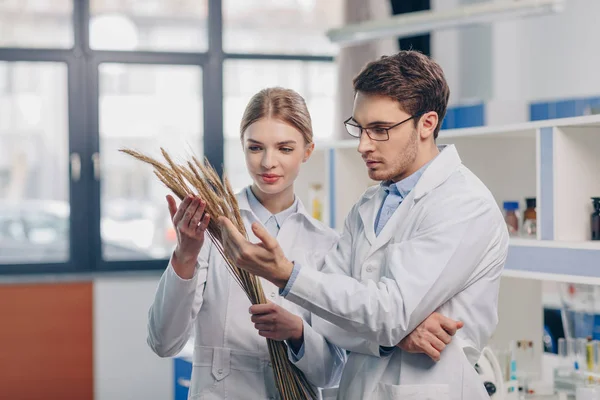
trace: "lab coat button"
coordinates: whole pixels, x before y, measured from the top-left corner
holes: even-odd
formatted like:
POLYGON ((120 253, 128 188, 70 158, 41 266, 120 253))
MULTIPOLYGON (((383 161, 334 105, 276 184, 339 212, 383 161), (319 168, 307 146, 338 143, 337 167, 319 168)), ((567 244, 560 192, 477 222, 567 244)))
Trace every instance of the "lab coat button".
POLYGON ((371 266, 369 266, 366 268, 367 272, 372 272, 373 271, 373 267, 371 266))
POLYGON ((271 368, 272 367, 272 363, 270 362, 268 362, 268 367, 271 368))
POLYGON ((223 369, 218 369, 217 373, 219 374, 217 375, 222 375, 223 373, 223 369))
POLYGON ((274 298, 275 298, 276 295, 275 292, 271 292, 271 297, 274 298))

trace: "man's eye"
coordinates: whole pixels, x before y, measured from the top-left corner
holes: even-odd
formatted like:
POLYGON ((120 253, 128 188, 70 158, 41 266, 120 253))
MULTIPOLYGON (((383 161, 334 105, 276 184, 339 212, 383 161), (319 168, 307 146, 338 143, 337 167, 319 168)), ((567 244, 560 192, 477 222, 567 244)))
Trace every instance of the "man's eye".
POLYGON ((386 129, 384 128, 376 127, 374 128, 370 128, 370 131, 375 134, 379 135, 383 135, 386 134, 386 129))

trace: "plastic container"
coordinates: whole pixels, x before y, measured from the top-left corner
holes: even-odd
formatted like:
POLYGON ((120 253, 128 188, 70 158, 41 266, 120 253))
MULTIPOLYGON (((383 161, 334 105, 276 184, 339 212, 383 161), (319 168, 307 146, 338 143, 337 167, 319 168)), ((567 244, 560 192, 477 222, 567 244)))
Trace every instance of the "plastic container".
POLYGON ((592 197, 594 207, 594 211, 591 216, 591 240, 600 240, 600 197, 592 197))
POLYGON ((505 221, 507 225, 509 233, 512 237, 518 235, 519 231, 519 219, 517 213, 519 206, 519 202, 509 201, 505 201, 503 205, 505 216, 505 221))
POLYGON ((522 235, 526 237, 535 238, 537 235, 537 223, 536 202, 536 198, 526 198, 526 208, 523 214, 522 235))

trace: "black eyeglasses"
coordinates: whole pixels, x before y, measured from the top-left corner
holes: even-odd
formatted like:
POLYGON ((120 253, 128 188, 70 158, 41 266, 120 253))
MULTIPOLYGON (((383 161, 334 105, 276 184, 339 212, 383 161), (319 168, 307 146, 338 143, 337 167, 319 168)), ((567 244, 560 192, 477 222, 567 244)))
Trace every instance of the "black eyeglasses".
POLYGON ((418 113, 400 122, 388 127, 379 127, 365 128, 359 125, 350 122, 353 118, 351 117, 344 121, 344 124, 348 133, 352 136, 356 138, 360 138, 363 131, 367 133, 368 137, 375 141, 385 141, 389 140, 389 130, 397 127, 406 122, 418 117, 422 116, 424 112, 422 113, 418 113))

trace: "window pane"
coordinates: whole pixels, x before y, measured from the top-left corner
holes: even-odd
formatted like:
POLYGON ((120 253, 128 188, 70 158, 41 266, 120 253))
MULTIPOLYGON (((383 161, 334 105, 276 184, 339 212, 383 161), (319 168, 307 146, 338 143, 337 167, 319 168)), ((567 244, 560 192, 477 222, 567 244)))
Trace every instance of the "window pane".
POLYGON ((69 258, 69 198, 68 155, 67 70, 66 65, 55 63, 10 63, 0 62, 0 264, 66 262, 69 258))
POLYGON ((152 167, 117 151, 124 146, 161 159, 160 147, 164 148, 176 159, 186 158, 192 153, 202 160, 203 155, 202 136, 203 116, 202 95, 202 72, 199 67, 185 66, 169 66, 102 64, 99 71, 100 81, 100 152, 102 173, 101 194, 101 234, 103 242, 103 258, 109 260, 168 258, 176 240, 172 227, 165 197, 169 192, 152 172, 152 167))
POLYGON ((13 0, 0 1, 0 47, 29 47, 52 48, 70 48, 73 44, 72 11, 73 0, 57 0, 35 1, 13 0))
POLYGON ((232 53, 272 53, 295 54, 337 54, 337 46, 330 42, 324 33, 329 29, 342 25, 343 9, 343 0, 330 0, 324 1, 306 0, 223 0, 223 7, 224 28, 223 37, 224 51, 232 53))
POLYGON ((134 1, 106 0, 90 0, 90 45, 92 49, 113 50, 189 51, 204 51, 208 48, 207 31, 207 17, 208 11, 207 0, 156 0, 134 1))
POLYGON ((307 104, 313 123, 314 138, 317 142, 333 137, 333 126, 335 114, 335 106, 337 82, 337 68, 334 62, 271 61, 259 60, 227 60, 224 67, 224 125, 225 147, 225 169, 232 182, 234 189, 238 190, 251 182, 245 166, 240 139, 239 125, 246 105, 252 96, 262 89, 274 86, 279 86, 295 90, 303 96, 307 104))

